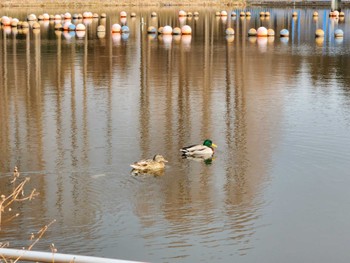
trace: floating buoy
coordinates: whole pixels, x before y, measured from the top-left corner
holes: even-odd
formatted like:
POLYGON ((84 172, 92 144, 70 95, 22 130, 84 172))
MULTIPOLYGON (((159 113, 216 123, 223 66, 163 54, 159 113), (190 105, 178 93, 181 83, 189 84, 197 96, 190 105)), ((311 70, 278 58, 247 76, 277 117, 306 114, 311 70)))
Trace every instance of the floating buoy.
POLYGON ((128 26, 125 25, 121 27, 122 34, 123 33, 129 33, 130 31, 128 26))
POLYGON ((178 15, 180 16, 178 17, 186 17, 187 15, 187 14, 184 10, 180 10, 178 15))
POLYGON ((54 16, 54 20, 61 20, 62 19, 60 15, 58 14, 57 14, 54 16))
POLYGON ((266 11, 268 12, 265 12, 265 17, 269 17, 270 16, 270 12, 266 11))
POLYGON ((260 37, 267 37, 267 29, 264 27, 259 27, 257 30, 257 36, 260 37))
POLYGON ((231 17, 236 17, 237 15, 235 11, 232 11, 231 13, 231 17))
POLYGON ((342 11, 340 12, 339 13, 339 17, 345 17, 345 13, 342 11))
POLYGON ((234 29, 230 27, 228 28, 227 28, 225 32, 226 32, 226 35, 234 35, 235 33, 234 29))
POLYGON ((64 15, 64 19, 68 20, 72 18, 71 14, 68 12, 67 11, 64 15))
POLYGON ((56 25, 55 23, 55 30, 63 30, 63 27, 61 23, 57 23, 56 25))
POLYGON ((257 32, 255 28, 250 28, 248 32, 248 36, 256 36, 257 34, 257 32))
POLYGON ((78 18, 78 14, 76 13, 75 12, 72 16, 73 20, 79 19, 78 18))
POLYGON ((243 11, 240 12, 240 17, 244 17, 245 16, 245 12, 243 11))
POLYGON ((334 12, 333 10, 333 17, 339 17, 339 11, 335 10, 334 12))
POLYGON ((27 20, 30 21, 36 21, 37 19, 36 15, 35 14, 31 14, 27 16, 27 20))
POLYGON ((223 10, 220 12, 220 16, 227 16, 227 11, 223 10))
POLYGON ((158 29, 158 33, 161 34, 163 33, 163 27, 159 27, 158 29))
POLYGON ((93 13, 93 18, 99 18, 99 14, 95 13, 93 13))
POLYGON ((121 11, 120 14, 121 19, 122 18, 126 18, 127 17, 127 13, 125 11, 121 11))
POLYGON ((315 33, 315 37, 324 37, 324 31, 321 29, 317 29, 315 33))
POLYGON ((172 27, 168 25, 167 25, 163 27, 163 31, 162 34, 167 35, 171 35, 172 33, 172 27))
POLYGON ((5 26, 10 26, 11 24, 11 19, 9 17, 5 16, 4 15, 1 19, 1 24, 5 26))
POLYGON ((260 17, 261 17, 265 16, 265 12, 262 11, 259 13, 260 17))
POLYGON ((76 25, 76 31, 85 31, 86 30, 86 26, 84 24, 80 23, 76 25))
POLYGON ((92 18, 93 16, 92 12, 86 12, 88 11, 84 12, 83 12, 82 16, 84 17, 82 18, 92 18))
POLYGON ((173 35, 181 35, 181 28, 177 27, 176 26, 173 30, 173 35))
POLYGON ((102 13, 101 16, 101 18, 106 18, 107 17, 106 13, 102 13))
POLYGON ((151 17, 157 17, 157 13, 156 12, 152 12, 151 15, 151 17))
POLYGON ((187 17, 192 17, 193 16, 192 12, 187 12, 187 17))
POLYGON ((68 31, 76 31, 76 25, 71 23, 70 23, 68 27, 68 31))
POLYGON ((283 37, 289 37, 289 31, 286 29, 282 29, 280 32, 280 36, 283 37))
POLYGON ((130 17, 136 17, 136 13, 135 12, 131 12, 130 17))
POLYGON ((32 26, 33 29, 40 29, 40 24, 38 22, 34 22, 32 26))
POLYGON ((54 15, 49 15, 49 20, 54 20, 54 15))
POLYGON ((97 28, 97 32, 105 32, 106 30, 105 26, 103 25, 99 25, 97 28))
POLYGON ((343 38, 344 34, 342 30, 340 29, 336 29, 334 33, 335 38, 343 38))
POLYGON ((190 26, 188 25, 184 25, 181 29, 182 36, 183 35, 190 35, 192 34, 192 30, 190 26))
POLYGON ((147 30, 148 35, 149 34, 153 34, 157 33, 157 29, 153 26, 149 26, 147 30))
POLYGON ((44 20, 44 19, 43 15, 39 15, 38 17, 38 21, 40 21, 44 20))
POLYGON ((313 17, 318 17, 318 12, 316 11, 313 12, 313 17))
POLYGON ((250 17, 251 16, 251 12, 249 11, 247 11, 246 14, 247 17, 250 17))
POLYGON ((298 15, 299 14, 295 11, 292 13, 292 17, 297 17, 298 15))
POLYGON ((21 25, 22 28, 29 28, 29 23, 25 21, 23 21, 21 25))
POLYGON ((16 20, 12 20, 11 23, 11 27, 17 27, 18 26, 18 22, 16 20))
POLYGON ((218 16, 216 17, 220 16, 220 11, 216 11, 215 14, 215 16, 218 16))
POLYGON ((120 33, 121 31, 121 25, 119 24, 113 24, 111 29, 112 33, 120 33))
POLYGON ((268 29, 267 32, 267 36, 272 37, 270 36, 275 36, 275 31, 272 29, 268 29))
POLYGON ((199 12, 197 11, 196 11, 192 14, 196 17, 200 16, 199 15, 199 12))

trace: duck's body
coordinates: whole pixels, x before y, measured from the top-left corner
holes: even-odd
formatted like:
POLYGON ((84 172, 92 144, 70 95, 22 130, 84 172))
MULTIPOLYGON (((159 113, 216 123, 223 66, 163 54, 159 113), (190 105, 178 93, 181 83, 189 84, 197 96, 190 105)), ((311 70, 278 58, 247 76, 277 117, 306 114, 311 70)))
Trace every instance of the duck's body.
POLYGON ((216 145, 211 142, 213 141, 206 139, 201 146, 200 144, 197 145, 193 145, 184 147, 179 150, 181 151, 183 156, 188 157, 198 157, 207 159, 207 158, 211 157, 214 153, 214 148, 212 147, 217 147, 216 145))
POLYGON ((162 155, 155 155, 153 159, 147 159, 141 160, 130 165, 136 172, 145 173, 155 171, 163 170, 165 167, 165 163, 168 162, 162 155))

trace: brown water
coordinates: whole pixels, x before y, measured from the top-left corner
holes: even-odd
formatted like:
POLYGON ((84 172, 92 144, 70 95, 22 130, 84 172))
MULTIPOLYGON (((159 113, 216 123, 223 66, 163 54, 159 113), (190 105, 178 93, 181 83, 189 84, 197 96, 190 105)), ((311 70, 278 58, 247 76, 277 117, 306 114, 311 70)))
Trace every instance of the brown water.
MULTIPOLYGON (((180 21, 177 16, 178 8, 158 9, 159 19, 150 19, 151 10, 135 10, 139 17, 127 19, 130 35, 110 35, 110 25, 119 22, 119 9, 108 11, 108 19, 84 21, 88 26, 85 36, 79 37, 74 33, 54 33, 52 22, 42 23, 40 33, 22 33, 2 28, 0 42, 0 193, 8 193, 11 189, 8 183, 14 166, 18 166, 22 175, 32 178, 27 191, 35 187, 41 195, 31 202, 17 204, 14 209, 22 213, 20 217, 2 226, 0 241, 9 241, 12 248, 27 246, 30 235, 52 220, 57 220, 34 248, 50 252, 49 245, 54 243, 59 252, 155 262, 349 262, 350 196, 349 192, 350 144, 350 40, 349 10, 345 10, 345 21, 329 20, 327 10, 319 10, 319 20, 312 19, 313 9, 298 10, 300 18, 292 19, 292 9, 270 9, 271 18, 262 20, 258 16, 261 9, 252 9, 251 19, 215 18, 215 10, 199 9, 201 17, 180 21), (209 137, 219 146, 210 164, 180 158, 179 149, 183 146, 200 142, 209 137), (161 176, 131 176, 129 164, 142 158, 149 158, 158 153, 170 161, 161 176), (180 25, 186 23, 192 27, 192 37, 153 37, 146 34, 148 25, 180 25), (261 26, 274 28, 276 38, 255 39, 247 37, 248 28, 261 26), (107 26, 105 38, 97 38, 96 29, 101 22, 107 26), (318 27, 326 29, 323 41, 315 40, 314 33, 318 27), (289 28, 290 36, 288 40, 278 38, 281 28, 289 28), (333 33, 336 28, 343 29, 345 37, 341 40, 334 39, 333 33), (231 25, 237 33, 234 37, 225 37, 225 29, 231 25), (141 15, 147 25, 140 26, 141 15)), ((28 13, 37 11, 20 11, 3 9, 2 15, 12 15, 24 19, 28 13)))

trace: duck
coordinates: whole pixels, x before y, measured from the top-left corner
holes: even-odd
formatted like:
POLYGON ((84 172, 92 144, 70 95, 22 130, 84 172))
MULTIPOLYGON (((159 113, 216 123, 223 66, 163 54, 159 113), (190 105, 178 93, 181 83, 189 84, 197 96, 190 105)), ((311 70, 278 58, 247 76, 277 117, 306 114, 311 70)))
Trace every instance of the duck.
POLYGON ((144 159, 136 162, 130 165, 133 169, 132 173, 145 173, 159 171, 164 169, 165 167, 165 163, 168 162, 162 155, 158 154, 157 154, 152 158, 154 159, 144 159))
POLYGON ((182 152, 182 156, 187 157, 194 157, 207 159, 211 157, 214 153, 214 148, 218 147, 209 139, 205 139, 207 140, 204 140, 203 144, 192 145, 181 148, 180 151, 182 152))

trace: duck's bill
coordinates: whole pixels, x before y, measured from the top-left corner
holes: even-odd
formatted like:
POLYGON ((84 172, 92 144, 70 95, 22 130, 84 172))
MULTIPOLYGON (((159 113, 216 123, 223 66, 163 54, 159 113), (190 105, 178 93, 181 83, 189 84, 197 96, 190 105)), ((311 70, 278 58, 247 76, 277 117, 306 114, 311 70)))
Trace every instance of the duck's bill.
POLYGON ((212 146, 216 148, 218 146, 216 144, 212 143, 212 146))

